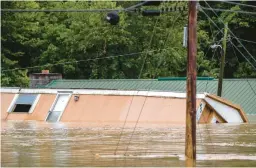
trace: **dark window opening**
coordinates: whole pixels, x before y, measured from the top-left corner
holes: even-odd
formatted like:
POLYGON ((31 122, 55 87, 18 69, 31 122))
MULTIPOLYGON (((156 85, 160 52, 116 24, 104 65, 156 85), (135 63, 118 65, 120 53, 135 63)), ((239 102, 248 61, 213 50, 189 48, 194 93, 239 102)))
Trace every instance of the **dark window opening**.
POLYGON ((30 109, 32 105, 30 104, 16 104, 15 108, 14 108, 13 112, 29 112, 30 109))

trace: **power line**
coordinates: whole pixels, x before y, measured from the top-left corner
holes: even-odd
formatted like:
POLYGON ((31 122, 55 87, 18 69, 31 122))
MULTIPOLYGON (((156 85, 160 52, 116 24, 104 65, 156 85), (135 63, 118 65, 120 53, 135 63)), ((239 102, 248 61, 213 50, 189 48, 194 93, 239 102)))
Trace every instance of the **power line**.
MULTIPOLYGON (((228 28, 228 29, 232 36, 236 38, 239 43, 244 49, 248 54, 249 56, 250 54, 250 56, 256 63, 256 60, 252 55, 241 42, 242 41, 239 41, 232 31, 228 28)), ((225 24, 223 20, 221 19, 217 13, 216 15, 216 11, 215 13, 213 9, 212 12, 219 18, 220 18, 219 20, 224 24, 225 24)), ((209 7, 212 9, 210 5, 204 0, 205 2, 208 6, 209 7)))
MULTIPOLYGON (((121 138, 123 133, 124 128, 126 124, 127 120, 130 110, 132 104, 134 99, 134 96, 133 96, 131 101, 129 105, 128 111, 126 115, 124 123, 120 134, 116 149, 115 150, 114 154, 116 154, 120 141, 121 138)), ((151 47, 152 40, 155 33, 155 29, 157 24, 159 20, 159 18, 156 19, 158 20, 156 20, 154 25, 152 34, 150 40, 148 47, 148 51, 149 51, 149 50, 151 47)), ((138 78, 139 79, 140 79, 142 72, 144 68, 144 66, 147 56, 149 52, 145 52, 147 53, 146 54, 144 58, 143 63, 141 67, 140 72, 138 78)), ((130 144, 130 142, 132 138, 137 125, 137 122, 133 130, 132 134, 130 138, 129 143, 126 149, 125 153, 125 155, 127 151, 130 144)), ((142 110, 141 110, 138 118, 137 121, 138 123, 141 113, 142 110)), ((144 105, 146 100, 146 98, 144 101, 144 105)), ((138 83, 136 86, 137 88, 138 83)))
MULTIPOLYGON (((159 20, 159 17, 158 17, 154 25, 153 31, 151 36, 148 48, 148 51, 151 47, 152 42, 155 31, 156 26, 159 20)), ((138 79, 140 79, 142 74, 142 72, 144 68, 145 62, 147 58, 148 54, 148 52, 146 52, 146 55, 145 55, 143 63, 139 74, 138 79)))
POLYGON ((146 3, 148 3, 145 1, 129 7, 128 8, 114 9, 1 9, 1 12, 95 12, 97 13, 106 12, 117 11, 115 12, 125 11, 129 11, 133 10, 138 7, 142 6, 146 3))
POLYGON ((29 12, 94 12, 98 13, 105 12, 118 11, 116 12, 120 11, 124 11, 126 9, 1 9, 1 12, 12 12, 16 13, 29 12))
MULTIPOLYGON (((248 78, 246 78, 246 80, 248 83, 255 96, 256 96, 256 92, 253 88, 248 80, 248 78)), ((237 58, 237 61, 240 65, 240 62, 237 56, 233 47, 233 44, 232 47, 234 53, 237 58)))
MULTIPOLYGON (((123 8, 119 9, 1 9, 0 11, 3 12, 23 13, 30 12, 63 12, 80 13, 95 13, 112 12, 137 12, 139 13, 148 12, 148 10, 144 10, 139 8, 140 9, 130 8, 123 8)), ((187 10, 185 8, 181 9, 175 9, 167 7, 166 8, 162 8, 159 10, 155 10, 158 11, 160 13, 165 13, 181 11, 187 10)))
MULTIPOLYGON (((256 71, 256 67, 249 61, 249 59, 233 44, 231 40, 230 42, 238 51, 248 62, 256 71)), ((217 27, 219 31, 220 29, 216 24, 205 12, 201 7, 202 10, 201 10, 207 17, 215 26, 216 27, 217 27)), ((223 32, 222 33, 223 35, 223 32)))
MULTIPOLYGON (((256 68, 244 54, 231 42, 233 41, 230 41, 230 42, 238 51, 247 61, 256 71, 256 68)), ((202 8, 200 8, 201 10, 207 17, 215 26, 217 28, 218 28, 219 31, 220 29, 216 24, 205 12, 202 8)))
MULTIPOLYGON (((144 53, 144 51, 140 51, 142 52, 131 53, 119 55, 104 57, 90 58, 92 59, 81 60, 71 61, 58 63, 48 64, 36 66, 31 67, 19 68, 10 69, 6 69, 0 70, 3 72, 14 71, 19 70, 23 70, 30 69, 39 68, 47 66, 63 65, 67 64, 74 63, 84 62, 96 60, 107 59, 115 58, 117 57, 132 56, 144 53)), ((155 49, 157 50, 146 51, 149 52, 160 51, 158 50, 160 49, 155 49)), ((166 49, 161 49, 164 50, 168 50, 166 49)))
MULTIPOLYGON (((232 44, 231 46, 233 51, 235 56, 236 56, 238 63, 239 61, 239 60, 234 48, 232 44)), ((229 41, 230 43, 230 40, 229 41)))
POLYGON ((230 41, 233 47, 234 46, 235 47, 238 52, 239 50, 239 52, 247 61, 256 71, 256 67, 251 63, 247 57, 245 57, 243 53, 230 41))
POLYGON ((142 2, 140 3, 127 8, 124 10, 129 10, 134 9, 138 7, 142 6, 148 2, 146 1, 144 2, 142 2))
MULTIPOLYGON (((249 43, 253 43, 256 44, 256 42, 255 41, 245 40, 246 39, 236 38, 237 39, 241 40, 241 41, 244 41, 249 43)), ((235 38, 235 37, 234 37, 235 38)))
POLYGON ((200 7, 206 10, 211 10, 218 11, 227 12, 240 13, 245 14, 256 15, 256 12, 252 12, 237 10, 232 10, 226 9, 212 8, 202 7, 202 6, 200 7))
MULTIPOLYGON (((139 114, 138 119, 137 117, 136 123, 131 136, 130 137, 129 142, 125 151, 125 154, 123 155, 126 155, 129 147, 130 145, 130 143, 132 139, 136 128, 140 118, 145 105, 146 101, 148 97, 149 92, 151 87, 149 87, 148 92, 145 98, 140 111, 139 114)), ((149 86, 151 86, 151 85, 153 82, 153 80, 152 80, 149 86)))
POLYGON ((118 12, 123 11, 128 11, 133 10, 138 7, 142 6, 146 3, 148 3, 145 1, 129 7, 128 8, 114 9, 1 9, 1 12, 94 12, 98 13, 105 12, 109 12, 114 11, 118 12))
POLYGON ((220 0, 221 2, 226 3, 233 4, 241 6, 251 7, 256 8, 256 6, 252 5, 244 4, 236 2, 228 1, 220 0))

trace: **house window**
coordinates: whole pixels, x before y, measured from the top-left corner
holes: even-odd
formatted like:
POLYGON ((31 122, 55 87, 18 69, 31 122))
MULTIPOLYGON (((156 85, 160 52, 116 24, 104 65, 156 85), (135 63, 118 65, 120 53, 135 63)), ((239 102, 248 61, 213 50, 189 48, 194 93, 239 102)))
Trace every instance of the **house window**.
POLYGON ((28 113, 32 112, 35 106, 37 101, 38 101, 39 95, 37 94, 19 94, 14 103, 10 111, 11 112, 26 112, 28 113))
POLYGON ((13 112, 29 112, 30 109, 32 105, 28 104, 16 104, 15 108, 14 108, 13 112))

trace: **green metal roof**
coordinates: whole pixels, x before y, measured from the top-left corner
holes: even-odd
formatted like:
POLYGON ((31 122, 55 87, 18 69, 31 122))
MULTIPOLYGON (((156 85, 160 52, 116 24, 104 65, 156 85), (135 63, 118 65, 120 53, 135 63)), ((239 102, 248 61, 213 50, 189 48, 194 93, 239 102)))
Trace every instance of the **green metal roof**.
MULTIPOLYGON (((146 90, 163 91, 182 92, 186 92, 186 80, 179 80, 181 79, 173 80, 173 78, 169 80, 165 79, 165 80, 158 79, 160 80, 154 79, 108 79, 86 80, 55 80, 48 84, 45 88, 70 89, 100 89, 123 90, 146 90)), ((224 79, 223 84, 223 90, 222 97, 227 99, 233 103, 241 105, 244 111, 248 114, 256 114, 256 79, 224 79)), ((205 92, 217 95, 217 90, 218 80, 208 79, 210 80, 197 80, 197 93, 203 93, 205 92)))

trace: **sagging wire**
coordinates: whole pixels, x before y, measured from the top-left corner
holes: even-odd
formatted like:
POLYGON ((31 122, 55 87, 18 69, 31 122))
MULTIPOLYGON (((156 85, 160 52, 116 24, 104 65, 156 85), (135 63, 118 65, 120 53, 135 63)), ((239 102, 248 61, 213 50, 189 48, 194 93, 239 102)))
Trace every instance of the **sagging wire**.
MULTIPOLYGON (((130 143, 132 139, 138 123, 140 118, 145 105, 146 101, 148 97, 149 92, 151 88, 152 87, 150 87, 153 82, 153 80, 152 80, 149 86, 149 88, 147 94, 145 98, 141 109, 138 117, 134 128, 132 132, 132 135, 131 135, 126 149, 124 155, 126 155, 130 145, 130 143)), ((148 48, 148 51, 151 47, 151 46, 154 34, 155 34, 155 29, 157 24, 159 20, 159 19, 158 17, 154 25, 152 36, 151 36, 148 48)), ((140 79, 143 71, 146 59, 147 59, 148 54, 147 52, 144 58, 143 63, 141 68, 140 73, 138 77, 138 79, 140 79)))
MULTIPOLYGON (((151 87, 149 87, 149 90, 148 88, 147 94, 142 105, 141 109, 139 113, 139 115, 135 124, 135 127, 133 128, 132 135, 131 135, 126 149, 124 155, 126 156, 128 150, 130 145, 130 143, 132 139, 136 128, 141 116, 143 110, 146 102, 149 95, 149 92, 151 87)), ((150 86, 152 85, 153 81, 153 79, 150 84, 150 86)))
MULTIPOLYGON (((169 31, 166 37, 166 39, 164 43, 163 44, 163 48, 165 48, 168 40, 171 33, 171 31, 169 31)), ((145 150, 145 155, 147 155, 148 151, 147 152, 149 142, 147 142, 147 148, 145 150)), ((175 19, 174 24, 180 17, 180 15, 175 19)), ((159 68, 160 64, 158 64, 158 67, 157 65, 156 70, 159 68)), ((151 139, 148 141, 152 142, 152 136, 151 139)), ((178 55, 180 55, 176 50, 175 50, 178 55)))
POLYGON ((213 8, 201 7, 202 9, 207 10, 211 10, 225 12, 241 13, 243 14, 256 15, 256 12, 251 12, 239 10, 235 10, 225 9, 213 8))
POLYGON ((236 2, 228 1, 224 0, 220 0, 221 2, 226 3, 237 5, 241 6, 250 7, 256 8, 256 6, 247 4, 244 4, 236 2))
MULTIPOLYGON (((256 92, 251 85, 251 84, 248 79, 248 76, 246 79, 247 83, 248 81, 249 86, 253 92, 256 98, 256 92)), ((231 45, 235 56, 236 56, 237 60, 237 61, 240 65, 241 62, 239 60, 233 47, 233 44, 231 45)), ((229 42, 230 42, 230 41, 229 40, 229 42)), ((248 120, 248 122, 249 122, 249 121, 248 120)))
MULTIPOLYGON (((119 137, 116 149, 115 149, 114 153, 116 156, 116 153, 120 143, 120 141, 122 137, 125 125, 126 125, 127 119, 129 115, 130 110, 134 99, 135 95, 133 95, 131 101, 129 105, 127 114, 126 115, 124 123, 122 127, 121 132, 119 136, 119 137)), ((153 32, 151 36, 149 44, 148 49, 144 58, 144 60, 139 74, 138 79, 142 78, 141 77, 144 66, 145 61, 149 52, 148 52, 151 47, 152 40, 155 33, 155 29, 157 24, 159 20, 159 19, 158 17, 154 25, 153 32)), ((136 90, 139 84, 139 82, 138 82, 135 87, 136 90)), ((138 94, 138 91, 137 92, 138 94)))
MULTIPOLYGON (((62 65, 74 63, 84 62, 98 60, 105 59, 109 59, 119 57, 132 56, 144 53, 144 51, 140 51, 142 52, 131 53, 118 55, 109 56, 105 57, 99 57, 82 60, 79 60, 64 62, 55 63, 42 65, 29 67, 21 68, 7 69, 3 69, 0 71, 4 72, 20 70, 26 70, 30 69, 46 67, 49 66, 62 65)), ((146 52, 148 53, 153 52, 158 50, 151 50, 146 52)))
MULTIPOLYGON (((252 59, 256 62, 256 60, 252 55, 241 42, 228 27, 228 30, 233 37, 236 38, 239 43, 244 49, 248 54, 249 55, 250 55, 252 59)), ((208 3, 204 0, 207 5, 212 11, 219 19, 224 25, 225 23, 224 22, 219 16, 212 8, 208 3)), ((201 5, 200 7, 202 8, 201 5)), ((232 41, 231 43, 233 44, 232 41)))
MULTIPOLYGON (((246 60, 256 71, 256 68, 250 61, 237 47, 230 41, 232 45, 233 44, 234 46, 246 60)), ((207 15, 205 11, 201 8, 201 11, 206 15, 204 16, 208 16, 207 17, 215 26, 217 28, 220 30, 220 29, 212 19, 207 15)))
POLYGON ((102 9, 1 9, 1 12, 13 12, 17 13, 24 12, 93 12, 97 13, 106 12, 119 12, 124 11, 128 12, 134 10, 138 7, 143 6, 143 5, 148 2, 145 1, 129 7, 128 8, 114 9, 108 9, 110 8, 102 9))

